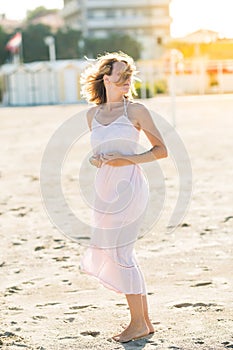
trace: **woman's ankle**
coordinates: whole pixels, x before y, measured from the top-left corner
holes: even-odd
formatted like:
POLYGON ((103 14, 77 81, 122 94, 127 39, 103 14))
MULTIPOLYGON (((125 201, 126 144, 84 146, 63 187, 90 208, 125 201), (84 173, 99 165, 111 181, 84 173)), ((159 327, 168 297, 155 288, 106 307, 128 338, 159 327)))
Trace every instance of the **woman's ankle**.
POLYGON ((138 327, 147 326, 147 322, 145 318, 144 317, 140 317, 140 318, 131 319, 129 326, 138 327))

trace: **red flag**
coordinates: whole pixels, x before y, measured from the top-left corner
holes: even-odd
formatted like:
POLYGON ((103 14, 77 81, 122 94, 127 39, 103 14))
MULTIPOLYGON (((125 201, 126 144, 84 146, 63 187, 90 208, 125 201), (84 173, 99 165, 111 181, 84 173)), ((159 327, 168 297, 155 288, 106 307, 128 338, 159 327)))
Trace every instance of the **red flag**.
POLYGON ((22 34, 19 32, 17 32, 7 43, 5 49, 13 53, 17 53, 19 50, 20 44, 21 46, 22 38, 22 34))

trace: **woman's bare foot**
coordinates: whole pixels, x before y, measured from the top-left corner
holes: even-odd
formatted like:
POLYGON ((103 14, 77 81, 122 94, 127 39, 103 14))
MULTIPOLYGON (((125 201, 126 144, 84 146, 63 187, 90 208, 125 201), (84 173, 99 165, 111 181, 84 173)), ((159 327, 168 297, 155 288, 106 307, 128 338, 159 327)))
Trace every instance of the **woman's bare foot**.
MULTIPOLYGON (((146 320, 146 323, 149 330, 149 334, 153 334, 155 331, 154 327, 151 322, 150 320, 146 320)), ((127 328, 127 325, 122 324, 121 326, 125 329, 127 328)), ((118 336, 122 333, 120 333, 115 336, 118 336)))
POLYGON ((147 326, 149 330, 149 334, 151 334, 155 332, 154 328, 150 320, 146 320, 147 326))
POLYGON ((121 333, 112 337, 116 341, 124 343, 127 342, 132 341, 130 340, 141 338, 148 335, 150 332, 148 327, 146 323, 143 323, 140 325, 136 323, 130 323, 128 327, 121 333))

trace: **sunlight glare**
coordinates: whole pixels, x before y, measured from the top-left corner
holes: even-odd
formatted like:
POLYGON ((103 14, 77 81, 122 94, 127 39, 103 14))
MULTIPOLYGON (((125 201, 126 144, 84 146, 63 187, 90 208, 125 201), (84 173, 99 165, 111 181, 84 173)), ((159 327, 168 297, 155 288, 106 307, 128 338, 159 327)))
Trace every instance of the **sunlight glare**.
POLYGON ((233 6, 233 0, 197 0, 193 1, 181 0, 172 0, 170 8, 171 17, 173 18, 173 22, 171 26, 171 35, 174 37, 181 37, 200 29, 206 29, 216 31, 220 33, 224 37, 229 37, 233 38, 232 12, 233 6))

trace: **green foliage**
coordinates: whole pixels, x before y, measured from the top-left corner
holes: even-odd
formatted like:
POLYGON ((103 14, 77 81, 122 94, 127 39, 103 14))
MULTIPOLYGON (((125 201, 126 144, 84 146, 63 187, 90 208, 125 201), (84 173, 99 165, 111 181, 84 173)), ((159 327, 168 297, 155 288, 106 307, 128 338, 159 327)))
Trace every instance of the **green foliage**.
POLYGON ((25 28, 22 34, 23 40, 23 54, 24 62, 29 62, 42 60, 49 60, 49 51, 48 47, 45 43, 44 40, 46 36, 52 36, 55 38, 56 56, 57 59, 71 59, 78 58, 78 41, 81 40, 81 33, 78 31, 70 29, 65 30, 58 30, 56 34, 52 34, 50 27, 40 24, 35 25, 30 25, 25 28))
POLYGON ((5 48, 6 45, 8 41, 12 35, 7 34, 1 26, 0 27, 0 65, 1 65, 7 62, 9 58, 9 53, 5 48))
POLYGON ((211 87, 218 86, 219 84, 217 77, 217 73, 209 73, 209 86, 211 87))
POLYGON ((153 97, 153 91, 152 93, 151 89, 148 84, 145 84, 141 82, 136 82, 135 84, 135 88, 137 95, 136 97, 140 99, 146 97, 144 98, 149 98, 153 97), (144 90, 144 95, 143 93, 144 90))
MULTIPOLYGON (((52 36, 55 38, 56 56, 57 59, 71 59, 82 58, 86 55, 90 58, 109 52, 116 51, 122 51, 132 56, 135 60, 139 59, 141 50, 141 44, 129 36, 124 34, 112 34, 105 38, 101 39, 87 38, 83 39, 80 31, 75 30, 68 28, 59 29, 55 34, 52 32, 50 27, 42 24, 30 24, 29 21, 22 31, 22 45, 23 61, 26 63, 36 61, 40 61, 49 60, 49 49, 44 40, 46 36, 52 36)), ((0 64, 6 63, 8 58, 10 57, 10 53, 5 50, 5 46, 10 37, 14 36, 14 33, 8 34, 0 27, 0 64)))
POLYGON ((166 93, 168 88, 166 80, 157 80, 156 82, 155 80, 153 87, 154 87, 154 91, 152 88, 148 83, 138 82, 138 80, 135 84, 135 89, 137 94, 136 98, 144 98, 144 94, 145 96, 145 98, 150 98, 158 94, 166 93))
POLYGON ((27 16, 26 20, 29 21, 42 16, 52 13, 55 13, 59 10, 55 9, 48 9, 43 6, 40 6, 38 7, 33 10, 31 10, 27 11, 27 16))
POLYGON ((157 94, 161 94, 166 93, 168 89, 167 82, 166 80, 159 80, 155 82, 154 87, 154 93, 157 94))
POLYGON ((81 36, 81 32, 80 32, 76 30, 70 29, 64 30, 66 31, 59 29, 61 30, 58 30, 55 36, 56 48, 57 59, 74 59, 82 57, 82 53, 79 51, 78 47, 78 43, 82 40, 81 36))
POLYGON ((3 87, 4 85, 3 80, 3 76, 0 76, 0 103, 2 101, 3 95, 3 87))
POLYGON ((45 37, 51 35, 50 27, 40 24, 36 24, 38 25, 30 25, 25 28, 22 33, 22 37, 23 55, 24 62, 29 62, 41 60, 41 61, 50 59, 49 58, 48 47, 45 45, 44 40, 45 37))
POLYGON ((100 38, 85 38, 85 53, 88 57, 92 57, 96 58, 99 55, 101 55, 107 52, 122 51, 129 55, 133 57, 134 60, 138 60, 140 57, 140 53, 142 48, 140 43, 130 36, 125 34, 120 34, 114 33, 107 36, 109 37, 98 39, 100 38))

